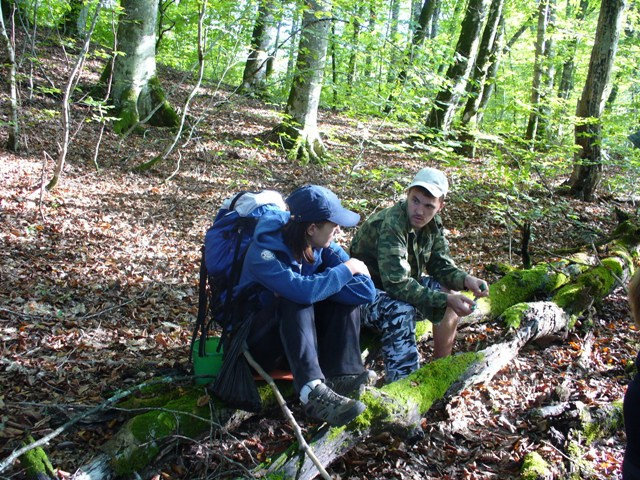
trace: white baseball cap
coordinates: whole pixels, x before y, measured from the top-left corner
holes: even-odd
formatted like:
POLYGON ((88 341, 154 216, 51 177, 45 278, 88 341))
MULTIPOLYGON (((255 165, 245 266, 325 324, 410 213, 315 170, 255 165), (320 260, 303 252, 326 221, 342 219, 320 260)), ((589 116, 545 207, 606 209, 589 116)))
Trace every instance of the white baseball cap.
POLYGON ((407 188, 407 190, 415 186, 422 187, 432 194, 436 199, 444 196, 447 194, 449 187, 448 181, 444 173, 436 168, 427 167, 420 170, 415 176, 411 184, 407 188))

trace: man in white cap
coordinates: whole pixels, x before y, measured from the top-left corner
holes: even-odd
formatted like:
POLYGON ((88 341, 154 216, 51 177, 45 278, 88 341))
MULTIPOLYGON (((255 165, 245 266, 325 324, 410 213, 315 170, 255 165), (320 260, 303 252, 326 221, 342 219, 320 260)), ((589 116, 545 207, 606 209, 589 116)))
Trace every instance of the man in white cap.
POLYGON ((376 297, 373 303, 361 307, 363 324, 381 332, 387 383, 403 378, 420 367, 415 335, 416 316, 428 319, 433 323, 434 357, 441 358, 451 354, 459 317, 471 314, 475 305, 473 300, 457 292, 468 288, 477 298, 489 295, 487 282, 458 269, 451 258, 440 215, 448 189, 448 181, 444 173, 437 169, 428 167, 419 171, 407 189, 407 198, 373 215, 365 221, 354 236, 351 246, 351 255, 366 263, 376 287, 376 297))

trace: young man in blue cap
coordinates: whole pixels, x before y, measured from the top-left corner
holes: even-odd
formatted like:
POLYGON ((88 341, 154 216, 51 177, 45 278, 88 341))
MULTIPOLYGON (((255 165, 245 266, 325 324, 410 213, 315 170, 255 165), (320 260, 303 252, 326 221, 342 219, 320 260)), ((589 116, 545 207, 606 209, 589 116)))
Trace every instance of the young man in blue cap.
POLYGON ((293 192, 286 201, 289 211, 269 211, 260 218, 244 261, 238 291, 254 291, 252 307, 256 313, 247 341, 250 353, 264 369, 289 368, 292 372, 295 386, 307 415, 334 425, 344 425, 365 410, 364 403, 346 396, 360 390, 361 386, 373 380, 373 374, 363 367, 359 343, 360 323, 359 305, 371 302, 375 295, 375 288, 364 262, 349 257, 333 240, 342 227, 354 227, 360 219, 359 215, 344 208, 334 193, 322 186, 308 185, 293 192))
POLYGON ((366 220, 356 233, 351 244, 351 255, 365 262, 377 287, 375 301, 362 307, 363 324, 381 332, 387 383, 407 376, 420 367, 415 335, 415 324, 417 316, 433 321, 434 355, 437 359, 451 354, 459 317, 467 315, 473 310, 474 302, 456 290, 468 289, 477 297, 489 295, 486 282, 458 269, 450 256, 439 213, 444 206, 444 199, 448 191, 448 180, 442 171, 432 168, 424 168, 418 172, 407 189, 407 199, 376 213, 366 220))

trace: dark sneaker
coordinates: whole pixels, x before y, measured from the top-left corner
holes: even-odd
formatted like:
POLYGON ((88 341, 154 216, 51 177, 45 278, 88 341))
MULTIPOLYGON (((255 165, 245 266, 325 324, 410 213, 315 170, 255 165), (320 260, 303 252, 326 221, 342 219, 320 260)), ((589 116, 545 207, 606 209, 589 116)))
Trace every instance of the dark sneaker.
POLYGON ((363 393, 365 385, 373 385, 377 379, 376 373, 372 370, 366 370, 359 374, 355 374, 341 375, 327 378, 325 384, 339 395, 348 396, 356 392, 358 398, 363 393))
POLYGON ((347 398, 336 393, 325 384, 320 382, 309 394, 308 401, 303 408, 306 415, 326 422, 333 426, 341 426, 347 424, 365 410, 365 405, 359 401, 347 398))

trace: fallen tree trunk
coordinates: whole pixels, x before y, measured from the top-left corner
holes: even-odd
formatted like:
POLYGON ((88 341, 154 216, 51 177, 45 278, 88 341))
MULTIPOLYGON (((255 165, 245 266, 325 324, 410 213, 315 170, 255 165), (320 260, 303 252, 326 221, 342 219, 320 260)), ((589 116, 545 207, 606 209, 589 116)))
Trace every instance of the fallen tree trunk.
MULTIPOLYGON (((611 256, 603 260, 596 266, 584 271, 569 283, 562 281, 549 301, 518 303, 502 310, 502 315, 511 329, 505 340, 476 353, 464 353, 438 360, 426 365, 408 377, 378 389, 370 389, 362 398, 368 409, 345 428, 326 428, 319 430, 310 444, 324 465, 328 465, 366 437, 380 429, 388 429, 409 434, 409 440, 417 438, 420 417, 429 409, 435 400, 442 398, 447 401, 472 385, 490 381, 494 375, 515 358, 522 347, 531 341, 568 330, 580 314, 595 301, 601 299, 612 291, 618 282, 626 283, 633 269, 633 257, 637 257, 639 240, 638 229, 633 228, 633 235, 612 243, 608 249, 611 256)), ((282 478, 294 478, 298 480, 310 480, 316 476, 317 472, 309 460, 298 455, 294 445, 269 465, 259 467, 254 473, 256 477, 269 474, 282 478)), ((491 289, 500 288, 499 283, 491 285, 491 289)))
MULTIPOLYGON (((171 444, 176 444, 183 438, 197 439, 207 432, 212 435, 215 431, 232 429, 252 414, 229 407, 210 397, 203 388, 192 387, 188 388, 178 387, 165 392, 148 392, 146 397, 129 399, 118 406, 133 411, 146 411, 127 421, 114 437, 101 447, 101 453, 74 473, 73 480, 109 480, 113 478, 135 476, 154 460, 160 451, 165 449, 171 444)), ((264 407, 273 405, 275 400, 269 386, 261 386, 259 390, 264 407)), ((283 390, 292 389, 290 384, 280 385, 283 390)))

